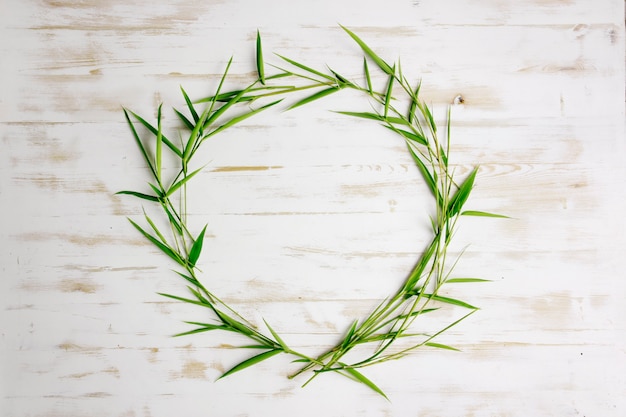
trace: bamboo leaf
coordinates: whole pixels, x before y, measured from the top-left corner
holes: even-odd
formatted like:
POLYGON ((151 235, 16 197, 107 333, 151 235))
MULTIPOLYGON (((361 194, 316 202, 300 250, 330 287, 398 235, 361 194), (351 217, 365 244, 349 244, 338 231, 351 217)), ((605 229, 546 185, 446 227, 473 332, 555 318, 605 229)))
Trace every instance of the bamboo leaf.
POLYGON ((478 310, 478 308, 463 301, 456 299, 448 297, 440 296, 435 294, 431 294, 421 293, 419 291, 415 291, 411 294, 416 296, 420 295, 427 298, 437 301, 461 307, 474 310, 478 310))
POLYGON ((205 226, 195 241, 189 253, 189 264, 194 267, 201 253, 205 233, 207 226, 205 226))
POLYGON ((450 278, 445 281, 445 283, 469 283, 488 282, 493 282, 490 280, 478 278, 450 278))
POLYGON ((198 113, 197 112, 194 107, 192 102, 189 98, 186 92, 182 86, 180 86, 181 91, 184 97, 186 103, 195 123, 197 123, 199 119, 198 113))
MULTIPOLYGON (((128 113, 132 114, 135 119, 153 134, 156 135, 158 134, 158 129, 153 126, 139 115, 129 110, 128 109, 128 113)), ((162 140, 177 156, 182 157, 182 152, 166 137, 162 134, 162 140)), ((131 123, 128 114, 126 116, 129 123, 131 123)), ((125 108, 124 110, 125 114, 127 111, 125 108)), ((134 131, 134 126, 133 129, 134 131)), ((136 136, 136 131, 135 134, 136 136)))
POLYGON ((373 90, 372 85, 371 78, 367 61, 368 60, 364 57, 363 61, 364 63, 364 69, 367 87, 367 89, 370 95, 373 94, 373 90))
POLYGON ((197 279, 194 278, 178 271, 173 271, 189 282, 193 285, 196 286, 200 286, 200 284, 197 279))
POLYGON ((203 169, 199 168, 186 176, 182 179, 176 183, 172 185, 166 193, 167 198, 168 197, 170 196, 183 185, 189 181, 192 178, 199 172, 203 169))
POLYGON ((128 219, 135 228, 151 242, 167 255, 175 261, 181 265, 184 265, 184 261, 180 257, 174 250, 151 235, 145 231, 136 223, 130 219, 128 219))
POLYGON ((390 66, 376 54, 373 51, 370 47, 355 34, 348 29, 342 25, 340 25, 348 34, 361 48, 365 53, 368 56, 377 64, 379 68, 389 75, 394 75, 395 70, 390 66))
POLYGON ((288 58, 279 54, 275 54, 290 64, 294 66, 304 70, 312 74, 314 74, 324 78, 331 81, 334 81, 334 78, 326 74, 320 72, 302 64, 288 58))
POLYGON ((134 126, 128 114, 129 112, 132 113, 126 109, 123 109, 127 122, 131 129, 134 138, 138 146, 154 177, 155 178, 159 178, 153 164, 134 126))
POLYGON ((273 336, 282 348, 286 350, 287 348, 287 346, 283 339, 280 337, 278 333, 274 331, 274 330, 264 318, 263 320, 266 326, 269 330, 273 336))
POLYGON ((174 337, 177 337, 189 335, 205 332, 215 330, 228 330, 222 325, 218 325, 199 323, 191 322, 187 322, 185 323, 198 325, 202 326, 192 330, 180 333, 174 335, 174 337))
POLYGON ((128 191, 124 190, 125 191, 120 191, 114 194, 119 194, 130 195, 143 199, 155 202, 159 202, 160 201, 159 197, 154 196, 141 193, 132 191, 128 191))
POLYGON ((265 81, 264 66, 262 48, 260 32, 257 29, 256 48, 256 63, 259 80, 261 84, 265 85, 265 81))
POLYGON ((355 319, 347 333, 342 344, 342 349, 346 349, 350 343, 353 335, 356 329, 358 323, 358 319, 355 319))
MULTIPOLYGON (((206 304, 202 302, 174 295, 166 293, 162 293, 158 292, 157 294, 167 298, 170 298, 179 301, 204 307, 208 308, 212 308, 211 304, 206 304)), ((228 330, 230 329, 224 328, 224 330, 228 330)))
MULTIPOLYGON (((386 92, 384 104, 384 116, 386 119, 388 115, 388 111, 392 95, 393 86, 395 78, 394 75, 390 75, 386 92)), ((395 68, 394 71, 395 73, 395 68)))
POLYGON ((282 352, 282 350, 278 349, 273 349, 251 357, 236 365, 221 375, 218 379, 220 379, 249 367, 274 356, 282 352))
POLYGON ((288 110, 290 110, 324 97, 337 91, 340 89, 336 87, 331 87, 326 89, 319 91, 312 95, 306 97, 300 100, 289 107, 288 110))
POLYGON ((509 216, 492 213, 481 211, 465 211, 461 212, 461 215, 470 216, 486 217, 497 218, 505 218, 510 219, 510 217, 509 216))
POLYGON ((211 136, 232 126, 260 112, 281 102, 282 99, 270 103, 239 116, 234 117, 213 131, 207 136, 211 136))
POLYGON ((374 391, 382 396, 389 401, 389 399, 383 391, 375 384, 371 380, 367 378, 361 373, 355 369, 347 366, 343 369, 347 372, 356 380, 364 384, 374 391))
POLYGON ((435 348, 449 350, 456 351, 460 351, 460 350, 451 346, 443 344, 431 342, 425 342, 424 345, 435 348))
POLYGON ((409 144, 407 144, 408 149, 412 156, 414 161, 416 164, 426 183, 433 194, 439 201, 440 195, 437 186, 436 182, 424 163, 421 159, 415 152, 409 144))
POLYGON ((423 145, 427 145, 427 140, 421 135, 401 129, 399 129, 392 125, 385 125, 383 126, 399 134, 407 139, 420 144, 423 145))
POLYGON ((174 112, 176 113, 179 118, 185 125, 189 130, 193 130, 194 126, 194 124, 183 114, 178 110, 174 108, 174 112))
POLYGON ((342 111, 338 111, 337 113, 354 117, 368 119, 373 120, 384 121, 385 119, 384 117, 378 114, 369 112, 358 112, 342 111))
POLYGON ((472 171, 459 187, 459 188, 452 198, 448 204, 448 215, 451 217, 455 215, 460 211, 464 204, 467 200, 471 192, 478 169, 476 166, 472 171))
POLYGON ((162 103, 158 106, 157 118, 157 122, 156 147, 155 153, 156 167, 156 173, 157 171, 159 182, 161 178, 162 158, 162 145, 163 141, 162 128, 162 122, 161 124, 162 116, 162 103))

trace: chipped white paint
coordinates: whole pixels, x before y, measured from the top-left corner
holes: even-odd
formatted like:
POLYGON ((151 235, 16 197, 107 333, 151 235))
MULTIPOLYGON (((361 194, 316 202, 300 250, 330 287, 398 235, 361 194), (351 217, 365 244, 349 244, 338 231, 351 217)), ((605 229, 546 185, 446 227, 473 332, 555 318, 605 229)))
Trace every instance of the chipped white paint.
MULTIPOLYGON (((623 270, 626 198, 624 194, 624 5, 620 0, 447 1, 320 1, 316 2, 176 1, 166 6, 150 1, 4 1, 0 7, 0 243, 0 415, 5 416, 208 416, 623 416, 626 411, 626 287, 623 270), (442 341, 463 348, 463 354, 424 350, 407 359, 373 369, 367 374, 388 391, 390 404, 357 385, 332 376, 303 389, 285 377, 290 366, 282 357, 216 383, 216 377, 240 358, 241 353, 227 348, 239 341, 210 335, 176 339, 168 336, 184 328, 181 320, 197 318, 198 311, 157 297, 156 291, 177 291, 182 284, 167 272, 170 265, 134 234, 124 218, 141 213, 136 201, 113 196, 115 191, 145 184, 141 161, 122 118, 121 105, 152 117, 159 102, 180 107, 179 83, 198 96, 213 87, 228 57, 235 53, 234 68, 240 79, 253 70, 253 39, 259 27, 267 49, 320 66, 326 63, 357 78, 360 74, 360 53, 336 24, 347 24, 390 60, 401 55, 404 73, 423 80, 423 93, 439 110, 453 102, 455 150, 459 171, 481 162, 472 208, 508 213, 514 221, 466 220, 457 241, 471 243, 458 272, 494 279, 493 283, 457 289, 483 309, 442 341)), ((421 249, 428 202, 409 157, 392 136, 326 112, 328 104, 343 109, 355 102, 342 98, 300 111, 253 120, 209 144, 211 164, 196 184, 205 191, 192 201, 195 222, 210 222, 202 266, 211 288, 255 318, 267 317, 288 341, 314 354, 330 344, 349 323, 397 286, 421 249)))

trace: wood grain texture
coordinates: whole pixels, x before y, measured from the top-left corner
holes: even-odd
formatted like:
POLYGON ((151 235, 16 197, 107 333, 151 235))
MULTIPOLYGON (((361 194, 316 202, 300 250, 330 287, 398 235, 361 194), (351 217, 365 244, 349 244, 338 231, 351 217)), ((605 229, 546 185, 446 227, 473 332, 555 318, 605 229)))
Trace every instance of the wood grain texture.
MULTIPOLYGON (((623 416, 626 412, 626 293, 623 269, 626 234, 624 79, 624 3, 618 0, 491 0, 478 2, 421 0, 319 2, 186 0, 162 4, 141 0, 30 1, 4 0, 0 5, 0 311, 0 415, 13 417, 186 416, 623 416), (351 76, 360 77, 361 53, 336 23, 347 25, 390 61, 400 55, 405 75, 423 81, 423 93, 443 120, 446 105, 452 104, 455 163, 460 174, 481 163, 471 209, 507 213, 513 220, 467 219, 459 230, 457 252, 469 243, 458 274, 492 279, 493 283, 460 286, 453 291, 483 308, 440 341, 462 348, 462 354, 424 349, 409 358, 366 370, 393 400, 389 404, 360 386, 332 376, 304 388, 284 377, 294 368, 282 356, 216 383, 215 378, 243 357, 234 338, 213 336, 169 337, 185 329, 182 321, 198 317, 199 311, 159 297, 155 292, 183 290, 167 262, 133 231, 125 218, 142 214, 138 202, 113 195, 118 190, 144 187, 147 176, 120 110, 123 105, 153 120, 158 105, 182 107, 179 84, 198 98, 213 89, 228 58, 234 54, 232 86, 242 82, 254 72, 254 39, 259 28, 267 49, 319 67, 327 63, 351 76)), ((315 354, 334 342, 351 323, 397 287, 425 245, 430 207, 427 192, 402 144, 384 130, 343 118, 327 109, 367 110, 367 103, 343 97, 287 113, 271 112, 223 135, 209 144, 203 157, 211 162, 195 182, 190 206, 194 227, 209 223, 202 262, 206 282, 222 297, 259 322, 263 316, 294 346, 315 354)), ((173 126, 174 114, 165 111, 165 125, 173 126)))

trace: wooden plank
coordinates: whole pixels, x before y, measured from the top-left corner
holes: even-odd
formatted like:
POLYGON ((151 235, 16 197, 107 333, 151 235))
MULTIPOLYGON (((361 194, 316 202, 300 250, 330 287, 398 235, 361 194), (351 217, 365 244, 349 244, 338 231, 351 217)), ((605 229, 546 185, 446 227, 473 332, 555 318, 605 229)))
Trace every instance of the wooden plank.
MULTIPOLYGON (((6 0, 0 14, 0 242, 0 414, 18 417, 35 416, 318 415, 523 416, 621 416, 626 408, 626 314, 622 254, 626 247, 623 181, 626 176, 624 130, 624 3, 617 1, 555 0, 462 2, 425 0, 381 3, 374 0, 301 4, 296 2, 178 1, 161 4, 144 1, 62 1, 21 2, 6 0), (171 107, 184 108, 180 84, 195 98, 211 93, 230 55, 234 57, 230 86, 237 86, 254 76, 254 42, 257 28, 262 32, 267 60, 279 63, 272 50, 323 69, 326 64, 350 78, 361 79, 361 52, 336 24, 349 26, 390 61, 400 56, 404 74, 423 83, 422 92, 441 122, 452 104, 453 164, 460 176, 481 164, 470 209, 502 212, 512 220, 465 218, 450 254, 465 252, 456 273, 492 279, 491 283, 450 285, 445 294, 469 300, 482 309, 437 341, 461 348, 461 353, 428 348, 400 361, 363 370, 392 398, 389 403, 357 384, 328 374, 301 390, 304 379, 286 379, 298 366, 281 356, 215 383, 215 379, 247 354, 231 347, 244 342, 229 335, 209 334, 175 338, 169 336, 189 328, 181 321, 206 318, 199 309, 159 297, 156 291, 184 294, 183 282, 169 270, 174 266, 140 238, 125 219, 143 215, 139 202, 113 194, 121 189, 147 190, 145 168, 121 112, 124 105, 153 121, 162 101, 167 132, 177 128, 171 107)), ((398 287, 427 242, 431 201, 403 144, 383 129, 331 113, 328 109, 368 111, 369 103, 347 94, 289 112, 270 111, 209 142, 199 158, 210 163, 191 186, 191 225, 198 231, 208 223, 202 266, 204 281, 261 327, 265 317, 289 343, 314 355, 336 342, 356 318, 362 316, 398 287)), ((432 330, 461 313, 450 309, 422 326, 432 330)), ((374 82, 384 84, 386 76, 375 74, 374 82)))

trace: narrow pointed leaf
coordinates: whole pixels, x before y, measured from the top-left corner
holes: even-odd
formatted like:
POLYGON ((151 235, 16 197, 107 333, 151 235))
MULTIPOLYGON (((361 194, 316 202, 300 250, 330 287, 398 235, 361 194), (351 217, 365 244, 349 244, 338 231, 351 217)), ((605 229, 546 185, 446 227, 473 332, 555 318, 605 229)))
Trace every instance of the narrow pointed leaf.
POLYGON ((389 399, 383 391, 369 379, 367 378, 361 373, 355 369, 350 367, 342 368, 358 381, 364 384, 374 391, 382 396, 386 399, 389 400, 389 399))
POLYGON ((186 128, 190 130, 193 130, 194 126, 194 124, 183 114, 178 110, 174 108, 174 111, 182 122, 184 123, 186 128))
POLYGON ((354 117, 368 119, 373 120, 384 121, 385 119, 384 117, 375 113, 367 112, 358 112, 342 111, 338 111, 337 113, 354 117))
POLYGON ((198 114, 193 105, 186 92, 182 86, 180 86, 181 91, 184 97, 186 103, 195 123, 197 123, 199 119, 199 118, 198 114))
POLYGON ((189 256, 189 264, 194 267, 201 253, 205 233, 207 226, 205 226, 195 241, 190 251, 189 256))
POLYGON ((394 75, 395 70, 376 54, 373 51, 370 47, 355 34, 345 27, 340 25, 356 43, 360 46, 367 56, 368 56, 378 65, 381 70, 390 75, 394 75))
MULTIPOLYGON (((179 301, 204 307, 208 308, 212 308, 212 306, 206 304, 199 301, 182 297, 166 293, 159 293, 161 292, 157 293, 157 294, 167 298, 173 299, 179 301)), ((230 330, 226 328, 225 328, 224 330, 230 330)))
MULTIPOLYGON (((478 310, 478 308, 470 304, 460 300, 448 297, 441 296, 432 294, 422 294, 422 296, 429 298, 433 300, 465 308, 474 310, 478 310)), ((419 295, 418 291, 415 295, 419 295)))
POLYGON ((287 109, 290 110, 311 102, 333 93, 340 90, 336 87, 331 87, 326 89, 319 91, 314 94, 304 98, 295 103, 287 109))
POLYGON ((392 95, 393 86, 395 78, 393 75, 390 75, 386 92, 384 104, 384 116, 386 119, 388 115, 388 111, 392 95))
POLYGON ((422 145, 427 145, 427 143, 426 139, 422 136, 418 134, 401 129, 396 128, 393 126, 387 125, 383 125, 387 128, 399 134, 409 140, 413 141, 422 145))
POLYGON ((344 339, 344 341, 342 344, 342 349, 345 349, 350 343, 353 335, 356 329, 359 320, 355 320, 352 324, 349 330, 344 339))
POLYGON ((274 356, 282 352, 282 350, 278 349, 274 349, 262 353, 255 356, 251 357, 236 365, 221 375, 218 379, 220 379, 249 367, 274 356))
MULTIPOLYGON (((138 121, 153 134, 156 135, 158 134, 158 129, 153 126, 139 115, 131 111, 127 111, 132 114, 134 118, 138 121)), ((162 140, 177 156, 181 157, 182 153, 168 138, 162 135, 162 140)), ((127 118, 130 124, 130 120, 127 114, 127 118)), ((126 108, 125 111, 126 113, 126 108)))
POLYGON ((270 103, 239 116, 233 118, 228 121, 213 131, 207 136, 211 136, 236 124, 260 112, 281 102, 282 99, 270 103))
POLYGON ((284 60, 290 64, 304 70, 308 72, 319 76, 331 81, 335 81, 333 77, 326 74, 320 72, 302 64, 288 58, 281 55, 277 54, 280 58, 284 60))
MULTIPOLYGON (((203 324, 201 325, 203 326, 192 330, 180 333, 174 335, 174 337, 178 337, 183 336, 195 334, 203 332, 211 331, 216 330, 228 330, 221 325, 203 324)), ((195 323, 188 322, 187 323, 193 324, 195 323)))
POLYGON ((363 61, 364 63, 364 69, 366 81, 367 89, 370 94, 374 93, 373 92, 371 78, 367 61, 368 60, 364 57, 363 61))
POLYGON ((427 346, 436 348, 441 349, 456 351, 460 351, 460 350, 451 346, 443 344, 431 342, 426 342, 425 345, 427 346))
POLYGON ((155 153, 156 169, 159 181, 161 178, 162 156, 162 145, 163 141, 162 128, 162 104, 160 104, 158 108, 157 117, 157 122, 156 147, 155 153))
POLYGON ((490 280, 478 278, 450 278, 445 281, 445 283, 469 283, 488 282, 493 282, 490 280))
POLYGON ((145 231, 136 223, 130 219, 129 220, 132 225, 145 237, 162 251, 175 261, 181 265, 185 264, 175 251, 145 231))
POLYGON ((167 192, 166 195, 168 197, 170 196, 183 185, 189 181, 192 178, 199 172, 203 169, 199 168, 186 176, 182 179, 176 183, 171 186, 167 192))
POLYGON ((173 271, 175 272, 183 278, 192 284, 192 285, 199 286, 200 283, 194 278, 178 271, 173 271))
POLYGON ((260 33, 257 29, 256 48, 256 63, 259 80, 261 84, 265 85, 265 81, 264 64, 263 59, 262 46, 260 33))
POLYGON ((453 216, 459 213, 464 204, 467 200, 470 194, 473 187, 474 181, 477 173, 478 167, 475 167, 472 171, 460 186, 456 193, 449 202, 448 207, 448 215, 453 216))
POLYGON ((115 194, 118 194, 131 195, 139 198, 155 202, 159 202, 160 200, 158 197, 141 193, 132 191, 128 191, 124 190, 125 191, 120 191, 115 194))
POLYGON ((423 177, 426 183, 435 197, 439 199, 440 197, 436 182, 424 163, 421 159, 412 148, 408 143, 407 146, 412 156, 415 163, 423 177))
POLYGON ((130 119, 127 109, 124 109, 124 113, 129 126, 130 126, 134 138, 138 146, 154 177, 155 178, 159 178, 153 164, 134 126, 134 125, 130 119))
POLYGON ((460 215, 471 216, 485 217, 498 218, 510 218, 509 216, 492 213, 481 211, 463 211, 460 215))
POLYGON ((287 349, 287 346, 283 339, 280 337, 278 333, 274 331, 274 330, 264 318, 263 320, 266 326, 269 330, 275 339, 283 349, 287 349))

